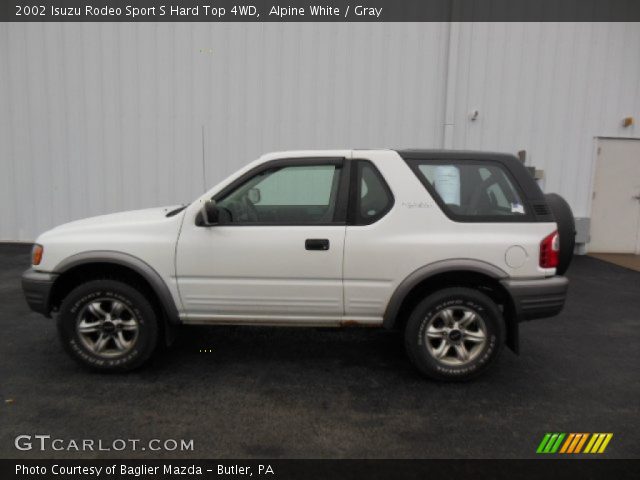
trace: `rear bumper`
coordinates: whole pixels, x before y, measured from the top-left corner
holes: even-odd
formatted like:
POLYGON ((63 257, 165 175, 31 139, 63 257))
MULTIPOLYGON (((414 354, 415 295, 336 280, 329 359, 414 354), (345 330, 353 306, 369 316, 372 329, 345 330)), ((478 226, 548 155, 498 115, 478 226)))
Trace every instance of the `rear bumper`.
POLYGON ((22 286, 25 298, 31 310, 49 316, 50 310, 49 303, 52 287, 58 275, 50 273, 38 272, 30 268, 22 274, 22 286))
POLYGON ((568 278, 561 276, 555 276, 543 279, 527 280, 504 280, 501 282, 511 295, 514 304, 516 316, 519 321, 523 321, 554 316, 560 313, 564 306, 568 288, 568 278))

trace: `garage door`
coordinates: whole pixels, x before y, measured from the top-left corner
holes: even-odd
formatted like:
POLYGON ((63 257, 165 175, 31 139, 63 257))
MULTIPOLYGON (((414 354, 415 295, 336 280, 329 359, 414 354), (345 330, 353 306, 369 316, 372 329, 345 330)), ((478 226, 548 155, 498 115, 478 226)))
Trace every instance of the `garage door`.
POLYGON ((640 233, 640 140, 628 139, 599 139, 592 206, 590 252, 625 253, 640 253, 639 245, 640 233))

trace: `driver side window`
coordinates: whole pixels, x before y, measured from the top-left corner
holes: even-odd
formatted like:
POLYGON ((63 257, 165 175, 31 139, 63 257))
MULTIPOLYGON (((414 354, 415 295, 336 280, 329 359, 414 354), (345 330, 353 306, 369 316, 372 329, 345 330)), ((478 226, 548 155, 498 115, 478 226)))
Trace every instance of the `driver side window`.
POLYGON ((341 170, 338 165, 292 165, 265 170, 255 175, 218 201, 217 205, 228 212, 230 219, 229 224, 267 224, 300 225, 325 224, 334 222, 341 170))

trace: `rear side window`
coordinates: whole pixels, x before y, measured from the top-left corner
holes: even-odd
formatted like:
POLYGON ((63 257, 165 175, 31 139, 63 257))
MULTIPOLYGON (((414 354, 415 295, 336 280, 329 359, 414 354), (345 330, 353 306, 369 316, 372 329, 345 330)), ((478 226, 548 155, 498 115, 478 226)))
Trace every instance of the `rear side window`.
POLYGON ((415 173, 441 207, 451 219, 463 221, 515 221, 528 219, 530 216, 521 193, 505 168, 497 162, 475 162, 471 160, 451 161, 423 160, 410 160, 409 164, 415 173))
POLYGON ((364 160, 356 160, 355 183, 353 191, 355 207, 353 223, 359 225, 367 225, 375 222, 384 216, 393 206, 394 200, 390 190, 386 182, 378 170, 371 162, 364 160))

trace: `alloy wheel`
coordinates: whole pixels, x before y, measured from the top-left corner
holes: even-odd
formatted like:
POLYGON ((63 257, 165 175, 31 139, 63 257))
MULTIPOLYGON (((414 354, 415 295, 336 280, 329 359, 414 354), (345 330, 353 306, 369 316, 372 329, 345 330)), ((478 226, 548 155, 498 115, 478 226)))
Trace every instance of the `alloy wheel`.
POLYGON ((472 362, 483 350, 487 342, 487 330, 486 325, 480 314, 469 307, 456 306, 454 307, 447 307, 440 310, 428 320, 424 335, 425 344, 430 355, 443 364, 450 366, 463 366, 472 362))
POLYGON ((103 357, 114 357, 124 355, 134 347, 139 333, 139 321, 131 309, 122 301, 110 298, 102 298, 92 301, 83 307, 77 316, 76 329, 78 336, 85 347, 94 354, 103 357))

